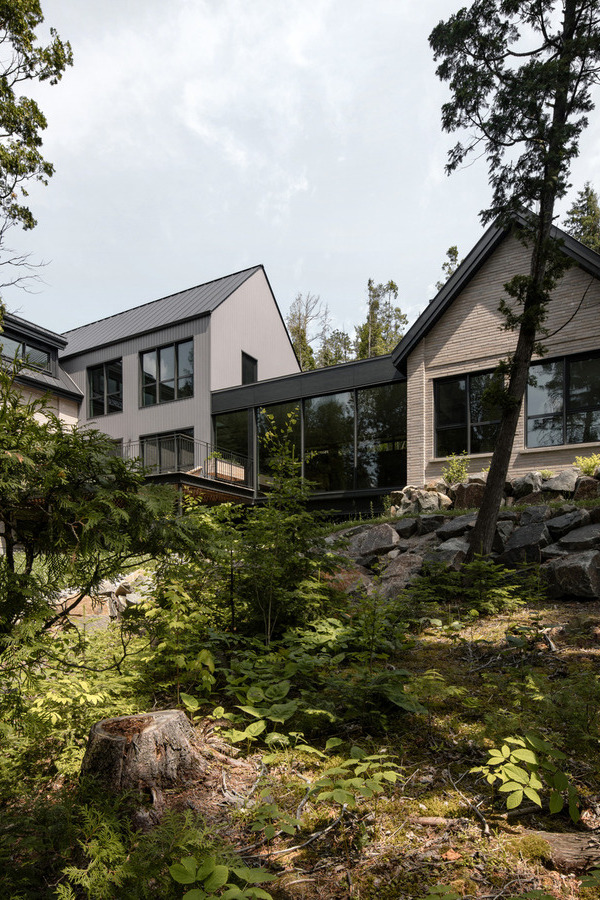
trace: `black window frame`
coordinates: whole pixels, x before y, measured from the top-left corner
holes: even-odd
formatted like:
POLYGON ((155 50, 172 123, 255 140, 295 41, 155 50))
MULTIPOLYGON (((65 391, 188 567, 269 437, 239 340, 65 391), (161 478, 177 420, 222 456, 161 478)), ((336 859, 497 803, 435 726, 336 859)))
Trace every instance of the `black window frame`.
POLYGON ((194 340, 192 336, 178 341, 167 343, 140 351, 139 356, 139 408, 149 408, 166 403, 175 402, 194 397, 194 340), (179 348, 186 344, 191 344, 192 352, 191 376, 180 375, 179 370, 179 348), (161 354, 173 350, 173 378, 164 380, 160 378, 161 354), (156 376, 153 382, 145 382, 144 377, 145 373, 143 359, 153 353, 156 354, 156 376), (173 384, 173 397, 161 398, 161 385, 167 385, 171 380, 173 384), (191 377, 191 391, 181 393, 180 380, 191 377), (154 402, 145 402, 148 389, 154 387, 154 402))
POLYGON ((496 369, 486 369, 463 373, 436 379, 434 385, 434 458, 445 458, 452 453, 459 453, 466 452, 469 456, 476 455, 491 455, 494 450, 472 450, 472 428, 479 426, 500 426, 500 417, 492 419, 473 420, 471 413, 471 379, 483 376, 494 376, 496 369), (465 420, 460 422, 456 421, 449 424, 439 425, 440 411, 439 396, 442 385, 465 380, 465 420), (439 433, 464 427, 466 434, 466 447, 453 450, 448 453, 439 453, 439 433))
POLYGON ((600 441, 586 440, 576 441, 568 440, 569 416, 577 413, 588 412, 596 412, 600 415, 600 406, 574 407, 571 401, 571 364, 588 360, 600 360, 600 350, 593 350, 576 354, 564 354, 537 360, 531 363, 529 368, 530 376, 536 374, 532 371, 535 367, 560 362, 562 366, 562 408, 561 412, 530 414, 529 409, 530 400, 529 393, 530 384, 526 390, 525 405, 525 448, 530 449, 558 448, 566 446, 576 447, 581 444, 600 443, 600 441), (529 423, 534 420, 551 419, 557 419, 560 417, 563 440, 559 443, 535 444, 530 442, 529 431, 529 423))
POLYGON ((87 367, 87 387, 88 395, 87 400, 88 418, 90 419, 102 416, 119 414, 123 412, 123 373, 122 356, 109 361, 92 366, 87 367), (102 400, 104 412, 96 412, 93 408, 93 401, 101 398, 94 396, 94 392, 92 384, 93 373, 98 370, 102 370, 103 390, 103 395, 102 400), (110 366, 120 365, 121 373, 120 392, 108 392, 108 386, 109 378, 108 371, 110 366), (120 395, 121 405, 120 409, 110 409, 110 399, 120 395))
POLYGON ((55 370, 56 352, 47 347, 44 347, 28 340, 7 330, 0 335, 0 342, 2 358, 9 362, 13 362, 15 358, 15 354, 6 354, 4 351, 4 344, 6 339, 18 345, 19 349, 17 358, 22 364, 28 368, 38 371, 54 374, 55 370), (41 365, 31 361, 28 354, 30 350, 47 355, 47 365, 41 365))

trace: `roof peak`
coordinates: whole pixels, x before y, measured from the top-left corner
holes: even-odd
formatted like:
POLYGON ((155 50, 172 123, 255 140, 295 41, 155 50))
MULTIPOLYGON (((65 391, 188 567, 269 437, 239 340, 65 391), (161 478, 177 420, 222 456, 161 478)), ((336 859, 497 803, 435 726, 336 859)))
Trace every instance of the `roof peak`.
POLYGON ((68 336, 80 330, 118 317, 142 308, 151 306, 196 290, 248 273, 254 272, 264 268, 261 263, 247 268, 180 290, 151 301, 147 301, 133 306, 126 309, 70 329, 63 332, 63 335, 68 336))

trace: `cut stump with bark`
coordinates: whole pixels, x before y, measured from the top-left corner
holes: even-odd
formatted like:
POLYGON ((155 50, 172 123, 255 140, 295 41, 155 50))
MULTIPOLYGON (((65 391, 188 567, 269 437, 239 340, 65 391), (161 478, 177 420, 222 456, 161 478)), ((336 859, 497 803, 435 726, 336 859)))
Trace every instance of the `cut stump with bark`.
POLYGON ((150 792, 155 805, 164 788, 170 788, 203 778, 209 767, 208 753, 203 753, 203 747, 185 714, 181 710, 170 709, 140 715, 122 716, 99 721, 91 728, 81 770, 81 776, 92 776, 108 793, 117 794, 125 791, 150 792))
POLYGON ((564 873, 580 873, 600 864, 600 836, 597 832, 581 833, 558 833, 539 831, 530 831, 525 834, 530 834, 542 839, 548 843, 550 850, 550 856, 553 867, 558 871, 564 873))

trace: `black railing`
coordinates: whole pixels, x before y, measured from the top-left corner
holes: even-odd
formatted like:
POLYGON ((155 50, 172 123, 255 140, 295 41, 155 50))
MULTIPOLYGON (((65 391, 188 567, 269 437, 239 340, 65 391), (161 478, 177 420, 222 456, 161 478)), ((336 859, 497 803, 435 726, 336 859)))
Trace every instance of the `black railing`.
POLYGON ((183 434, 170 434, 154 436, 133 442, 124 442, 121 451, 124 458, 139 458, 152 474, 162 474, 179 472, 211 480, 252 487, 252 459, 225 450, 221 450, 206 442, 200 441, 183 434))

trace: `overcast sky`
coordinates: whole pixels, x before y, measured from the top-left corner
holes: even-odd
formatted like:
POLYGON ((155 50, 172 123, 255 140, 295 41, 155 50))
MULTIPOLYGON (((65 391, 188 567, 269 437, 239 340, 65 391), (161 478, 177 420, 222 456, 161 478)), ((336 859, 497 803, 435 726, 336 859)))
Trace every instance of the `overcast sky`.
MULTIPOLYGON (((412 323, 434 292, 448 246, 456 243, 463 256, 483 233, 477 214, 490 200, 484 159, 447 178, 443 170, 447 151, 456 138, 440 132, 440 108, 447 90, 437 79, 427 37, 434 25, 460 7, 458 0, 157 0, 41 0, 46 19, 73 48, 75 63, 56 87, 44 86, 35 92, 50 124, 44 136, 44 153, 57 169, 47 188, 32 187, 29 202, 39 224, 33 232, 10 232, 11 246, 47 263, 34 294, 8 288, 3 294, 10 310, 59 332, 262 262, 284 315, 297 292, 318 294, 329 305, 335 326, 350 329, 364 317, 367 279, 398 282, 400 304, 412 323)), ((600 188, 600 116, 596 112, 581 144, 581 156, 573 168, 573 194, 589 179, 600 188)))

